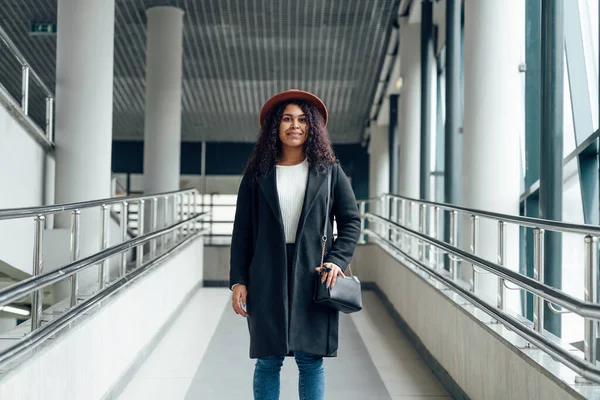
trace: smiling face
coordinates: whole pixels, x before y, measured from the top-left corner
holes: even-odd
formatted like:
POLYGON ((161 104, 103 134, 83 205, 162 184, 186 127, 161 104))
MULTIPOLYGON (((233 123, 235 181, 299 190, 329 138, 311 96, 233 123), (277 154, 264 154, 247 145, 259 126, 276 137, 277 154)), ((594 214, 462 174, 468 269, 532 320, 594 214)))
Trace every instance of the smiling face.
POLYGON ((282 143, 282 146, 295 149, 302 146, 306 142, 308 134, 308 125, 306 116, 301 108, 295 104, 289 104, 285 109, 279 127, 279 137, 282 143))

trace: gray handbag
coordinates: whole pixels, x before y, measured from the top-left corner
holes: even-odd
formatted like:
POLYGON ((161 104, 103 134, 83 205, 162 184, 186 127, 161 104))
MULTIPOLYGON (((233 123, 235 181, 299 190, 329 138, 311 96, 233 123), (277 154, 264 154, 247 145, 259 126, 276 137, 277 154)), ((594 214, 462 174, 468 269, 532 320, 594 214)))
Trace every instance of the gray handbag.
MULTIPOLYGON (((321 273, 317 273, 315 277, 315 282, 314 301, 319 304, 326 306, 347 314, 362 310, 362 304, 361 285, 359 279, 353 275, 349 267, 350 275, 343 277, 338 276, 334 288, 327 288, 325 282, 321 283, 321 273)), ((327 225, 329 217, 329 208, 331 188, 331 169, 329 169, 327 179, 328 188, 327 192, 326 213, 322 238, 321 271, 325 271, 324 264, 325 247, 327 239, 327 225)), ((324 272, 330 272, 329 268, 324 272)))

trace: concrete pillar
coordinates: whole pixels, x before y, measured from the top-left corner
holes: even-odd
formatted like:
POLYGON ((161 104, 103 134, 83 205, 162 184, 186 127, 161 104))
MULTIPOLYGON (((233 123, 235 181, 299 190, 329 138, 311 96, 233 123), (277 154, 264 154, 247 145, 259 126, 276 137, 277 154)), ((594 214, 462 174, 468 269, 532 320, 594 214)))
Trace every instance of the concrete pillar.
MULTIPOLYGON (((369 198, 374 198, 390 192, 390 162, 389 139, 389 127, 384 125, 378 125, 372 124, 370 133, 369 152, 370 165, 369 172, 369 198)), ((378 214, 383 211, 382 204, 378 202, 370 204, 370 210, 378 214)), ((374 229, 378 233, 383 234, 384 229, 374 229)))
MULTIPOLYGON (((400 22, 400 74, 403 82, 400 95, 399 111, 398 116, 399 122, 399 194, 410 198, 419 199, 420 195, 421 155, 421 62, 420 58, 421 50, 421 31, 420 24, 410 24, 407 17, 400 22)), ((405 223, 413 229, 418 229, 418 205, 412 205, 412 212, 408 214, 408 207, 401 211, 405 223)), ((416 257, 418 253, 417 240, 411 240, 411 254, 416 257)))
MULTIPOLYGON (((519 99, 523 97, 523 77, 519 71, 519 65, 524 59, 525 36, 524 32, 525 2, 517 0, 493 1, 465 0, 465 41, 464 45, 465 63, 464 77, 465 81, 464 144, 462 164, 462 204, 466 207, 515 215, 519 215, 520 178, 520 154, 519 135, 524 129, 524 105, 519 99)), ((491 261, 497 262, 497 225, 495 221, 481 220, 477 240, 477 255, 491 261)), ((506 240, 506 266, 518 270, 519 261, 518 228, 508 224, 506 240)), ((496 305, 497 279, 492 275, 475 274, 476 282, 476 292, 496 305)), ((470 249, 471 232, 469 218, 465 217, 462 224, 461 242, 464 249, 470 249)), ((518 312, 518 292, 507 291, 507 307, 518 312)), ((462 263, 461 276, 467 280, 471 278, 471 267, 466 263, 462 263)))
POLYGON ((400 74, 403 83, 399 101, 398 125, 399 143, 399 194, 417 199, 420 193, 420 101, 421 97, 420 46, 420 24, 409 24, 408 19, 402 19, 400 29, 400 74))
MULTIPOLYGON (((114 0, 57 0, 57 31, 56 70, 56 133, 55 137, 56 151, 55 174, 56 178, 55 203, 79 202, 110 197, 113 108, 114 32, 115 17, 114 0)), ((52 267, 48 265, 45 271, 69 263, 69 243, 70 213, 56 215, 54 227, 58 230, 49 232, 43 241, 56 243, 51 254, 44 254, 45 259, 58 259, 62 261, 52 267)), ((99 208, 81 212, 80 250, 79 259, 100 250, 101 212, 99 208)), ((97 281, 97 268, 93 267, 79 274, 79 286, 83 289, 97 281)), ((69 278, 57 284, 55 294, 58 299, 68 298, 70 290, 69 278)))
POLYGON ((146 90, 146 106, 144 136, 144 193, 149 194, 178 190, 180 175, 181 115, 183 28, 183 10, 173 7, 151 7, 147 12, 148 20, 146 90))
MULTIPOLYGON (((114 7, 114 0, 59 0, 57 12, 57 54, 56 77, 56 182, 55 196, 57 203, 74 202, 110 197, 113 96, 114 7)), ((68 219, 57 218, 57 226, 68 227, 68 219)))

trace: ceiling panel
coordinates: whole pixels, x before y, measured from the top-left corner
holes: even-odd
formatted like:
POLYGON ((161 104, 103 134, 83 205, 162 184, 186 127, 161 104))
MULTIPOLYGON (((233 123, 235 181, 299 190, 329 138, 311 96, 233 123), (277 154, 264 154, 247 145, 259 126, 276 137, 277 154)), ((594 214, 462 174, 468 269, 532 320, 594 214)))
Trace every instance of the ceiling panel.
MULTIPOLYGON (((399 0, 201 0, 116 0, 115 17, 115 42, 113 135, 116 140, 143 140, 146 30, 146 9, 158 5, 173 5, 184 9, 182 107, 182 139, 186 141, 252 141, 256 139, 258 113, 262 104, 273 94, 291 88, 311 91, 323 99, 330 110, 329 132, 335 143, 359 143, 370 110, 392 23, 397 11, 399 0)), ((55 86, 56 36, 30 36, 30 23, 35 22, 56 22, 57 0, 0 0, 0 24, 50 88, 55 86)), ((13 59, 0 51, 0 82, 19 99, 21 89, 21 70, 13 59)), ((36 120, 43 122, 45 109, 43 98, 34 101, 32 96, 31 113, 36 120)))

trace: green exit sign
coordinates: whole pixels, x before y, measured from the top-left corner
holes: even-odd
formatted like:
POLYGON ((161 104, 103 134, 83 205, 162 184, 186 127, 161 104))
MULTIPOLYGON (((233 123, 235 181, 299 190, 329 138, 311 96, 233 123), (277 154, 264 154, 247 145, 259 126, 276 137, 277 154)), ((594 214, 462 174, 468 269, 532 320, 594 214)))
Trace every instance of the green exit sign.
POLYGON ((52 35, 56 34, 57 30, 57 28, 56 23, 32 23, 31 25, 31 29, 30 33, 33 35, 52 35))

